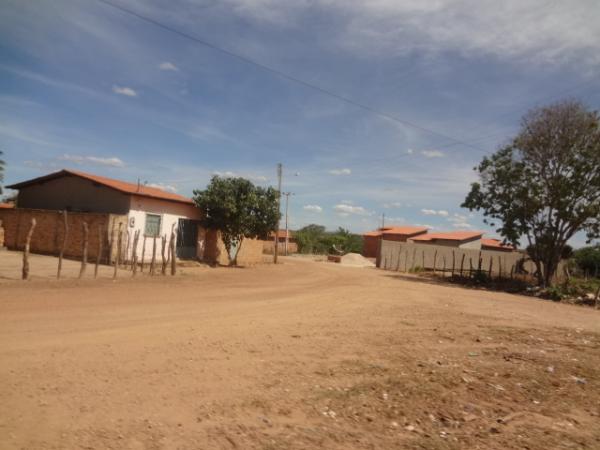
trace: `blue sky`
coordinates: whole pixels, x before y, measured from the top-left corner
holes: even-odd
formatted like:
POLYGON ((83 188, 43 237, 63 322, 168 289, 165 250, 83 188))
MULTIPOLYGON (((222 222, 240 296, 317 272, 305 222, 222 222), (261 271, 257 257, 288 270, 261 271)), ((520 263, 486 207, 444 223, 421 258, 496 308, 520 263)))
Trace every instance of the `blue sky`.
POLYGON ((521 115, 532 107, 563 98, 578 98, 593 108, 600 108, 600 4, 596 1, 472 1, 238 0, 113 0, 119 5, 343 96, 437 133, 432 133, 378 116, 136 19, 95 0, 60 0, 33 2, 4 0, 0 19, 0 145, 7 163, 6 184, 69 167, 135 182, 139 179, 189 196, 194 188, 204 188, 212 173, 243 175, 260 184, 276 184, 276 162, 284 163, 284 191, 292 191, 289 220, 293 229, 311 223, 345 227, 358 232, 376 228, 385 212, 388 223, 428 225, 439 230, 468 229, 490 230, 479 217, 459 207, 475 178, 473 167, 517 131, 521 115))

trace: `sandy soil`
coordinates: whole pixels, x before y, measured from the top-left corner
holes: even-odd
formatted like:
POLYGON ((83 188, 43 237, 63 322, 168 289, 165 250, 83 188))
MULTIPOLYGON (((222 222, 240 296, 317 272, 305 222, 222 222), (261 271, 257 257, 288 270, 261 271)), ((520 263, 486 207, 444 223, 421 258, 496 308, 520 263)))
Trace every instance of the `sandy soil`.
POLYGON ((5 449, 407 449, 600 449, 600 311, 510 295, 439 285, 387 272, 284 257, 283 264, 243 269, 189 269, 176 278, 118 279, 5 282, 0 287, 0 448, 5 449))

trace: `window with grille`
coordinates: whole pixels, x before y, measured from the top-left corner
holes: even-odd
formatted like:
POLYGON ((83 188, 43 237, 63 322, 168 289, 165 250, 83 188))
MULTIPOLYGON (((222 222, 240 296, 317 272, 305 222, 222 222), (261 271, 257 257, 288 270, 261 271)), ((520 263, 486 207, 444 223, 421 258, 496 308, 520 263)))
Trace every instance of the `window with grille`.
POLYGON ((161 216, 154 214, 146 214, 145 229, 145 235, 151 237, 159 236, 161 227, 161 216))

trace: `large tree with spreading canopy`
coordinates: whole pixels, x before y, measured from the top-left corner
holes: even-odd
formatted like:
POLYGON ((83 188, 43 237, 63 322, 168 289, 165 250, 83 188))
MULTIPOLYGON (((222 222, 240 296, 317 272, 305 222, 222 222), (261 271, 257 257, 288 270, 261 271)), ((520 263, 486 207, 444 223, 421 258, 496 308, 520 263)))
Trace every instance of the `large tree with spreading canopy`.
POLYGON ((205 214, 201 224, 206 228, 220 231, 223 242, 226 249, 230 265, 237 265, 237 256, 242 245, 244 238, 259 238, 266 239, 275 228, 280 217, 278 198, 279 194, 277 190, 271 187, 265 188, 255 185, 247 179, 236 177, 224 177, 214 176, 205 190, 194 190, 194 200, 196 204, 205 214))
POLYGON ((598 113, 575 101, 564 101, 530 111, 522 120, 520 131, 511 143, 489 157, 485 157, 476 169, 479 175, 479 182, 472 183, 471 190, 462 206, 483 212, 486 223, 499 226, 496 231, 507 241, 517 245, 525 238, 529 255, 536 265, 538 280, 543 287, 549 285, 555 274, 568 241, 578 232, 586 233, 589 242, 600 237, 600 119, 598 113))

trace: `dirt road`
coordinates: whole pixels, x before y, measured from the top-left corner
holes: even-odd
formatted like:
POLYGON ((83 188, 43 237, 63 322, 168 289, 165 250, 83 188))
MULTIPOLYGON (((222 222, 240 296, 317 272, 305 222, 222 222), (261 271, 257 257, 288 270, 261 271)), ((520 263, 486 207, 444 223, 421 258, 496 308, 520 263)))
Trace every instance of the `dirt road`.
POLYGON ((393 449, 507 449, 599 449, 600 445, 600 317, 599 311, 510 295, 436 285, 372 269, 346 268, 331 264, 283 258, 285 264, 244 269, 215 269, 189 270, 175 278, 63 281, 8 282, 0 285, 0 448, 5 449, 393 449))

